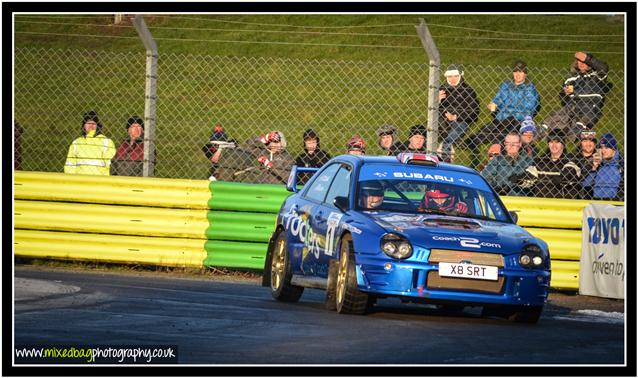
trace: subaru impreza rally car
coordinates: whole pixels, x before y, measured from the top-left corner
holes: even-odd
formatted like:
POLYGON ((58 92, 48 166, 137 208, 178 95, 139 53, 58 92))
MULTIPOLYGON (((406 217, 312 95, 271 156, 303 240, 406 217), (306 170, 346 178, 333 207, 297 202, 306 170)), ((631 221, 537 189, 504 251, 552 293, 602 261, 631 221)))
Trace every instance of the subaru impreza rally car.
POLYGON ((385 157, 342 155, 335 157, 318 170, 300 191, 296 186, 296 175, 309 169, 293 167, 287 186, 294 194, 288 197, 281 206, 274 231, 269 242, 262 284, 271 288, 272 296, 279 301, 292 302, 298 301, 306 287, 326 289, 326 307, 341 313, 364 314, 375 304, 377 298, 399 297, 402 301, 433 304, 445 309, 458 311, 467 306, 482 306, 484 316, 501 316, 515 321, 533 323, 538 321, 547 298, 550 285, 550 257, 547 244, 516 224, 517 216, 506 209, 496 192, 476 171, 462 166, 439 162, 435 155, 403 153, 396 157, 385 157))

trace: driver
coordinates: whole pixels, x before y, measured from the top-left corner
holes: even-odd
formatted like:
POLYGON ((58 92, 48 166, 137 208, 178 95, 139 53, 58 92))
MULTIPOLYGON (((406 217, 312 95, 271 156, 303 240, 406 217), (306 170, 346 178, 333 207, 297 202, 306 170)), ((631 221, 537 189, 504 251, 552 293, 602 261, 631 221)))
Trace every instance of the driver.
POLYGON ((420 208, 423 209, 431 209, 443 211, 447 211, 454 210, 460 213, 466 214, 468 212, 468 208, 467 204, 461 201, 458 201, 456 196, 447 192, 446 190, 438 189, 426 190, 420 208))
POLYGON ((382 203, 384 199, 384 190, 382 185, 379 181, 373 180, 371 181, 367 181, 361 182, 360 187, 360 206, 365 209, 375 209, 379 207, 382 203))

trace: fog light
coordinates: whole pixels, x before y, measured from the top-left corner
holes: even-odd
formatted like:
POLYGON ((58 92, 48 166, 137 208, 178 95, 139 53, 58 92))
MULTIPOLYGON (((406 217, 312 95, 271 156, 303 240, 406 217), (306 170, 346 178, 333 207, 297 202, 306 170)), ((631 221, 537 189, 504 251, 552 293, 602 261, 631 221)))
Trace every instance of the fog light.
POLYGON ((543 262, 541 257, 539 256, 534 256, 532 259, 533 264, 537 266, 541 265, 542 263, 543 262))
POLYGON ((525 254, 520 256, 520 263, 523 265, 529 265, 529 264, 531 260, 529 256, 525 254))
POLYGON ((392 264, 390 263, 385 263, 384 266, 384 270, 388 271, 392 269, 392 264))

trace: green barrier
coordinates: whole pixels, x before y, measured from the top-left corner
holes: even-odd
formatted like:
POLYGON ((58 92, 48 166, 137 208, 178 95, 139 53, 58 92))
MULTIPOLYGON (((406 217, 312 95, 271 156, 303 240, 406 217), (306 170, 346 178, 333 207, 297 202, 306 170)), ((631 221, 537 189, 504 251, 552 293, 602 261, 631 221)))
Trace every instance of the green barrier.
POLYGON ((263 269, 264 265, 267 248, 268 243, 249 243, 220 241, 206 241, 205 248, 208 254, 203 263, 204 266, 209 267, 216 266, 236 268, 263 269))
POLYGON ((268 242, 270 236, 274 230, 275 222, 277 217, 275 214, 217 211, 209 211, 208 216, 209 226, 206 230, 206 239, 213 240, 241 241, 258 242, 268 242))
POLYGON ((209 186, 212 196, 208 201, 208 207, 212 210, 245 211, 251 212, 274 213, 278 212, 285 198, 292 194, 287 191, 283 185, 265 184, 249 184, 214 181, 209 186))

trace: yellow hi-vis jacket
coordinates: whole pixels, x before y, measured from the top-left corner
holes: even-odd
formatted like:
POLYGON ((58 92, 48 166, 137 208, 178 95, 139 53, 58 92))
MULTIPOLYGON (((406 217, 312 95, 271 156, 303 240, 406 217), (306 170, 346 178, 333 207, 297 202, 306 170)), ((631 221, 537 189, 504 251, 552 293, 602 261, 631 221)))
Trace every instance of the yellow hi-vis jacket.
POLYGON ((111 160, 116 153, 116 149, 112 140, 101 134, 95 136, 95 130, 92 130, 85 136, 80 137, 74 140, 69 148, 66 161, 64 168, 64 173, 75 174, 100 175, 110 175, 110 168, 111 160))

